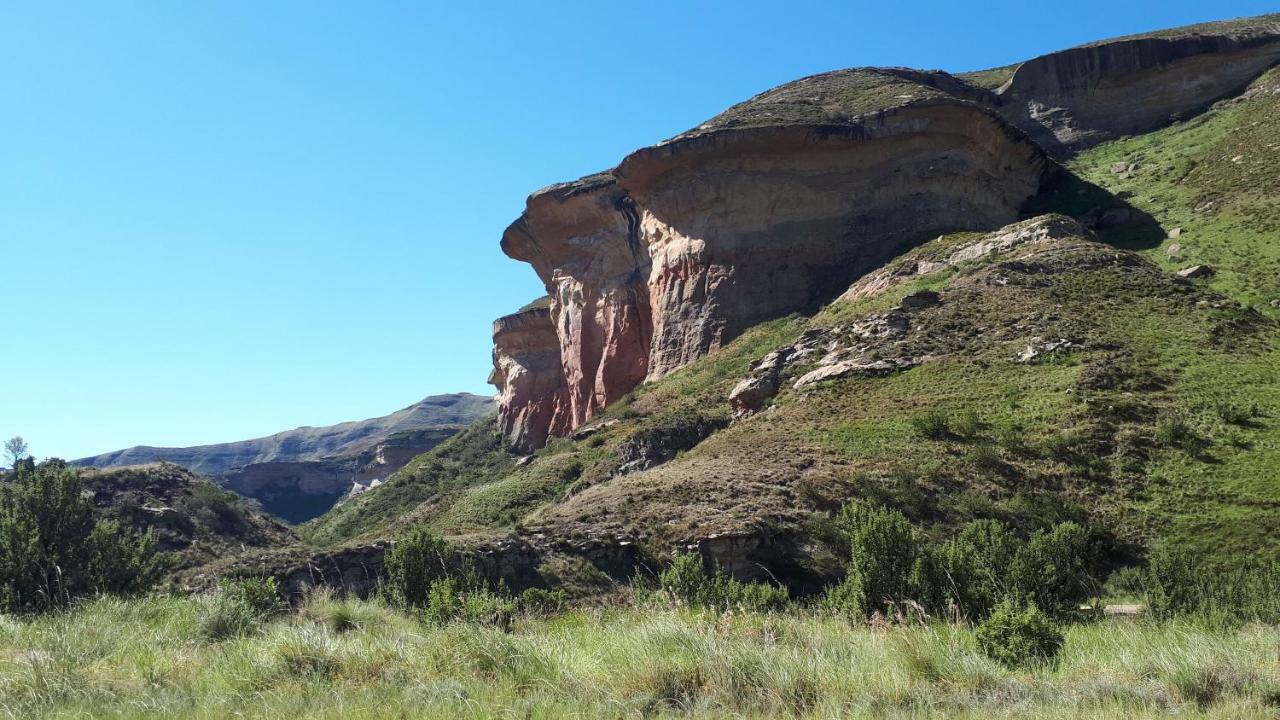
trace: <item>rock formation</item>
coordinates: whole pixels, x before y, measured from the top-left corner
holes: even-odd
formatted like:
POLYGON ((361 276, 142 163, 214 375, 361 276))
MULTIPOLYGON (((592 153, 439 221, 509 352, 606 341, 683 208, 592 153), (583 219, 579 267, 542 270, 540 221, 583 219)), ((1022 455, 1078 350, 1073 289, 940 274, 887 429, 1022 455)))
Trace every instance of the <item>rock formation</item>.
POLYGON ((645 380, 658 378, 715 349, 757 322, 810 306, 847 287, 850 281, 912 244, 944 230, 996 228, 1016 218, 1020 204, 1035 193, 1051 166, 1035 146, 979 102, 938 91, 942 75, 890 70, 852 70, 811 77, 758 96, 690 132, 627 157, 615 171, 544 189, 530 197, 525 213, 504 233, 502 247, 509 256, 531 263, 551 297, 546 315, 504 317, 495 328, 495 383, 499 388, 503 431, 515 447, 529 449, 580 424, 645 380), (557 340, 560 376, 552 375, 548 328, 557 340), (545 322, 537 334, 528 326, 545 322))
POLYGON ((1144 133, 1203 110, 1223 97, 1240 93, 1252 80, 1280 60, 1280 14, 1243 21, 1216 23, 1172 31, 1161 36, 1112 40, 1056 52, 1022 63, 1007 83, 997 91, 1002 112, 1048 150, 1059 154, 1078 150, 1124 135, 1144 133))
MULTIPOLYGON (((1017 219, 1048 182, 1065 174, 1045 153, 1064 154, 1127 133, 1152 130, 1237 91, 1280 59, 1280 15, 1100 43, 1055 53, 1022 63, 995 92, 941 72, 865 68, 814 75, 765 92, 668 141, 636 151, 608 172, 537 191, 501 240, 505 254, 533 265, 551 300, 545 312, 520 320, 522 330, 495 328, 495 383, 499 389, 502 431, 513 446, 527 451, 575 428, 646 380, 657 379, 712 351, 761 321, 814 307, 904 250, 942 232, 997 229, 1017 219)), ((1097 224, 1126 222, 1119 214, 1097 224)))
POLYGON ((551 311, 545 307, 536 307, 500 318, 494 324, 494 369, 488 381, 498 387, 499 429, 511 446, 530 451, 544 444, 549 435, 563 434, 572 428, 566 383, 561 365, 561 349, 551 318, 551 311))

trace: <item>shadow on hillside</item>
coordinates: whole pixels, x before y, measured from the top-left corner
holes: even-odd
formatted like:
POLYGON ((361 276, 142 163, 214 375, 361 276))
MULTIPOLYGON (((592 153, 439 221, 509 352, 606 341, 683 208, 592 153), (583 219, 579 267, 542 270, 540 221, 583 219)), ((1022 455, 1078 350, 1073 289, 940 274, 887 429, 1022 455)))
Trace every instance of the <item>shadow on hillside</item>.
POLYGON ((1084 179, 1065 169, 1059 169, 1055 177, 1048 182, 1040 194, 1030 200, 1022 210, 1027 217, 1048 213, 1060 213, 1074 218, 1096 233, 1101 241, 1119 248, 1129 250, 1140 250, 1158 247, 1166 237, 1166 232, 1153 216, 1127 202, 1124 198, 1084 179))

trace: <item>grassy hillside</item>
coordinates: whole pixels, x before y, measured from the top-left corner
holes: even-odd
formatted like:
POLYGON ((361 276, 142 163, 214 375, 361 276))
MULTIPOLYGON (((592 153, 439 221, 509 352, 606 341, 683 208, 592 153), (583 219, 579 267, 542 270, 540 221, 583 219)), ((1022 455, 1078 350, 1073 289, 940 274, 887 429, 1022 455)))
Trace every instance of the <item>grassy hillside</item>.
POLYGON ((182 467, 171 463, 153 463, 103 470, 87 469, 80 471, 86 493, 91 493, 95 506, 104 518, 116 520, 139 531, 155 532, 159 551, 169 553, 167 567, 172 570, 183 570, 199 566, 214 560, 228 558, 248 549, 275 547, 297 542, 297 538, 289 528, 266 513, 258 505, 220 487, 182 467))
POLYGON ((1132 205, 1156 217, 1167 231, 1181 229, 1181 237, 1166 239, 1159 247, 1143 250, 1144 256, 1171 271, 1202 263, 1211 265, 1217 273, 1206 285, 1274 317, 1280 317, 1280 68, 1263 75, 1241 98, 1220 104, 1218 109, 1163 130, 1106 144, 1087 152, 1072 161, 1071 168, 1089 180, 1127 198, 1132 205))

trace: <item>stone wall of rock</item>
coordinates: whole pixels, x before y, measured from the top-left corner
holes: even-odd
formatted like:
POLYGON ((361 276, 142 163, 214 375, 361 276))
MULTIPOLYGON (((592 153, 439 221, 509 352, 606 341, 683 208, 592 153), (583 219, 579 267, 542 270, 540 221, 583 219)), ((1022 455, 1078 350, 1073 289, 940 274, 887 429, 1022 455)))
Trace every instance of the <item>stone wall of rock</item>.
POLYGON ((1280 15, 1274 20, 1243 29, 1235 28, 1216 34, 1195 34, 1182 37, 1154 37, 1112 41, 1056 52, 1023 63, 999 92, 1002 112, 1049 151, 1064 155, 1125 135, 1148 132, 1205 109, 1221 98, 1240 93, 1252 80, 1280 60, 1280 15))
POLYGON ((811 76, 763 93, 668 141, 636 151, 611 171, 536 192, 501 241, 506 255, 531 264, 551 296, 546 321, 558 344, 560 376, 546 366, 534 377, 508 372, 509 354, 500 347, 494 353, 505 433, 514 446, 527 450, 581 425, 643 381, 658 379, 732 340, 754 324, 828 301, 859 277, 920 241, 943 232, 997 229, 1017 219, 1024 204, 1060 171, 1045 151, 1064 155, 1117 136, 1153 130, 1242 89, 1280 58, 1280 15, 1200 27, 1154 36, 1116 40, 1054 53, 1022 63, 996 93, 978 88, 940 71, 863 68, 811 76), (533 384, 554 394, 536 399, 533 384))
POLYGON ((499 428, 509 444, 521 450, 531 450, 543 445, 549 435, 559 435, 569 431, 572 427, 567 388, 561 363, 560 345, 551 318, 551 311, 546 307, 530 309, 495 320, 493 331, 494 347, 493 353, 494 369, 488 380, 498 388, 499 428))
POLYGON ((538 383, 564 395, 534 403, 533 379, 510 372, 509 342, 495 334, 495 384, 499 387, 503 429, 512 445, 527 450, 580 425, 645 380, 656 379, 717 348, 760 321, 808 307, 841 291, 854 279, 914 243, 945 230, 995 228, 1016 218, 1020 204, 1036 193, 1050 166, 1037 148, 988 109, 964 99, 932 100, 878 112, 841 125, 732 128, 686 136, 632 154, 612 173, 542 190, 530 197, 526 211, 504 234, 502 247, 509 256, 532 264, 551 298, 547 320, 558 340, 561 379, 538 375, 538 383))

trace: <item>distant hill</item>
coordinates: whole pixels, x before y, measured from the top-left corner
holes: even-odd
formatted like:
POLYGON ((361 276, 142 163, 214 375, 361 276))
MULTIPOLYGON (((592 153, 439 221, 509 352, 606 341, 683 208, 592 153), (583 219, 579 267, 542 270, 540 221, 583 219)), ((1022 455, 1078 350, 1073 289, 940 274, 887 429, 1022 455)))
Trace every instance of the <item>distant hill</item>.
POLYGON ((160 461, 173 463, 210 478, 220 485, 261 501, 270 512, 289 521, 302 521, 324 512, 351 489, 353 482, 367 483, 389 476, 416 455, 428 450, 494 409, 492 398, 465 393, 432 396, 385 416, 323 427, 303 427, 255 439, 183 448, 139 446, 76 460, 74 464, 86 467, 109 468, 139 465, 160 461))

